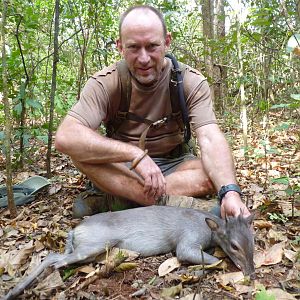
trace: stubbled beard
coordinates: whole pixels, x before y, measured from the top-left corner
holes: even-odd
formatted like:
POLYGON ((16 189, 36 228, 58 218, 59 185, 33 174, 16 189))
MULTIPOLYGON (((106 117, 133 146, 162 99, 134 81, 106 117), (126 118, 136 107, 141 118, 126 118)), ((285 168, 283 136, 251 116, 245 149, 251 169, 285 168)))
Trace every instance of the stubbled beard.
POLYGON ((132 71, 131 73, 132 75, 136 80, 138 82, 142 85, 149 86, 154 85, 159 79, 161 77, 162 71, 157 75, 157 73, 156 73, 150 76, 145 77, 140 75, 132 74, 132 71))

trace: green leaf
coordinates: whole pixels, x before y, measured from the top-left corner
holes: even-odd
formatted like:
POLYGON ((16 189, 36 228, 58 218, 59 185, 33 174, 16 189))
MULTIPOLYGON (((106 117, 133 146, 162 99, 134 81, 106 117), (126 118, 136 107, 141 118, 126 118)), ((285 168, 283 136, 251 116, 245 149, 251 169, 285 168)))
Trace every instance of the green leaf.
POLYGON ((289 196, 295 195, 294 194, 295 192, 292 188, 288 187, 285 191, 285 193, 289 196))
POLYGON ((266 291, 264 287, 260 292, 256 293, 255 298, 255 300, 276 300, 275 295, 272 294, 266 291))
POLYGON ((37 139, 45 143, 46 145, 48 141, 48 136, 37 136, 37 139))
POLYGON ((33 137, 32 136, 31 134, 24 134, 23 137, 23 142, 25 147, 30 146, 29 140, 33 137))
POLYGON ((63 278, 62 278, 64 282, 66 280, 74 274, 75 274, 75 269, 70 267, 71 268, 66 268, 68 269, 64 270, 63 274, 63 278))
POLYGON ((273 178, 271 181, 274 183, 278 183, 286 185, 290 184, 289 183, 289 178, 287 177, 282 177, 278 178, 273 178))
POLYGON ((289 108, 290 106, 290 104, 275 104, 277 105, 272 105, 270 109, 285 108, 289 108))
POLYGON ((290 94, 291 98, 295 99, 296 100, 300 100, 300 94, 291 94, 291 96, 290 94))
POLYGON ((289 130, 289 128, 291 124, 289 123, 283 123, 279 125, 278 125, 273 129, 275 130, 282 131, 286 131, 288 128, 289 130))
POLYGON ((266 151, 268 152, 266 153, 271 154, 278 154, 279 153, 278 149, 272 147, 266 151))
POLYGON ((20 101, 18 104, 13 107, 13 110, 19 115, 21 115, 22 109, 22 105, 20 101))
POLYGON ((27 107, 30 107, 38 109, 42 109, 43 107, 41 103, 37 100, 33 99, 26 99, 26 103, 27 107))

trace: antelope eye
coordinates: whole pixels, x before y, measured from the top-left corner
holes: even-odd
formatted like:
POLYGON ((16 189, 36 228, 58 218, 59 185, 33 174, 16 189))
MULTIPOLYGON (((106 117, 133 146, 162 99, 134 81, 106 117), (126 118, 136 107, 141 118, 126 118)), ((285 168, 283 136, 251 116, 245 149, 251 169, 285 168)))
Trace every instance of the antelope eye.
POLYGON ((231 246, 233 250, 238 251, 239 249, 235 244, 231 243, 231 246))

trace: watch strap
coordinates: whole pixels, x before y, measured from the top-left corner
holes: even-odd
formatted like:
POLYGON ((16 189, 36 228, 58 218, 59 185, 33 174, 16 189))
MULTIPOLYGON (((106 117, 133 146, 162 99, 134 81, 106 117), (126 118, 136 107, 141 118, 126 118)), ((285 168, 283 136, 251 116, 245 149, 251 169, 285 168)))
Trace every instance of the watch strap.
POLYGON ((234 191, 240 194, 241 196, 242 194, 242 192, 240 188, 237 184, 231 184, 223 186, 222 186, 219 192, 218 193, 218 197, 220 204, 222 203, 222 199, 223 199, 227 192, 232 191, 234 191))

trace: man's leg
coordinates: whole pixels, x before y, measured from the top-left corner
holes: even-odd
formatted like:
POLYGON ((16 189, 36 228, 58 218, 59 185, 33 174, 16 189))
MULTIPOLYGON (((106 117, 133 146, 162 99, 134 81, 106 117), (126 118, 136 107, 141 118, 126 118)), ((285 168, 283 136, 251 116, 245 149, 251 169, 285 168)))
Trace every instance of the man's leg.
MULTIPOLYGON (((92 181, 94 185, 102 191, 102 198, 96 193, 95 195, 85 194, 80 196, 75 200, 75 204, 73 208, 74 216, 79 217, 103 211, 111 210, 115 206, 107 204, 108 202, 115 203, 116 210, 134 207, 140 205, 144 206, 156 204, 146 199, 143 192, 143 180, 134 172, 130 171, 128 167, 124 164, 106 164, 98 165, 74 162, 75 166, 83 172, 92 181), (133 201, 128 203, 128 200, 133 201), (110 196, 113 195, 118 197, 110 196), (87 195, 90 197, 85 197, 87 195)), ((195 157, 185 161, 184 159, 176 161, 175 166, 173 160, 166 160, 161 168, 166 177, 167 185, 167 195, 181 195, 193 197, 200 197, 206 195, 214 194, 214 189, 212 184, 205 172, 202 166, 201 160, 195 157), (168 171, 165 171, 167 165, 168 171)))
POLYGON ((172 195, 182 195, 196 197, 200 197, 213 194, 216 192, 214 187, 211 181, 205 171, 203 167, 202 163, 200 159, 194 158, 196 159, 188 160, 183 162, 176 168, 174 172, 166 176, 167 186, 167 194, 172 195))
MULTIPOLYGON (((138 203, 141 205, 153 205, 145 197, 143 191, 143 181, 136 173, 131 171, 123 164, 104 164, 102 165, 86 164, 74 162, 76 167, 80 169, 91 180, 95 186, 104 191, 111 194, 129 199, 138 203)), ((213 194, 215 190, 210 180, 204 170, 200 159, 194 159, 180 162, 169 175, 166 176, 167 186, 167 194, 174 195, 199 196, 209 195, 213 194)))

